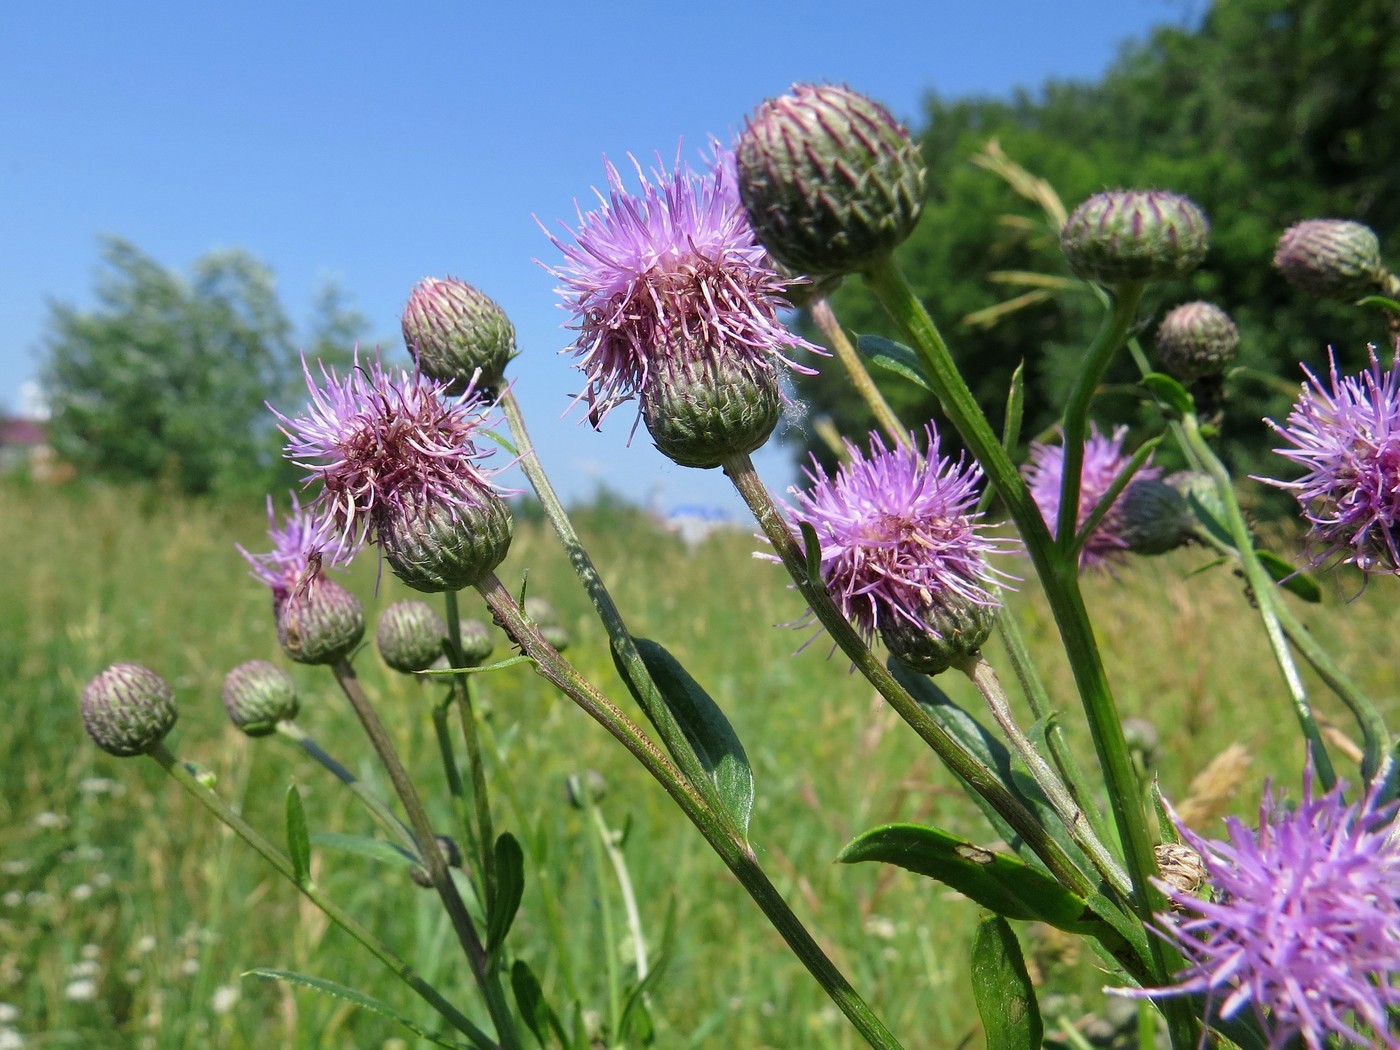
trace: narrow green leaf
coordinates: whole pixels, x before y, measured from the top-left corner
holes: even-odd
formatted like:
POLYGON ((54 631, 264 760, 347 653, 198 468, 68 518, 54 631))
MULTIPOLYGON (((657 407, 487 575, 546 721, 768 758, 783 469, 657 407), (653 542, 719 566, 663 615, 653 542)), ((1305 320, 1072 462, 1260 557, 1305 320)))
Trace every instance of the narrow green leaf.
POLYGON ((467 668, 451 668, 429 669, 415 673, 424 677, 449 676, 488 673, 523 663, 535 662, 528 656, 521 654, 486 665, 467 668))
POLYGON ((1160 405, 1169 410, 1168 414, 1175 418, 1180 418, 1193 414, 1195 410, 1194 399, 1184 385, 1176 379, 1166 374, 1154 372, 1142 377, 1141 383, 1157 401, 1160 405))
POLYGON ((485 1050, 489 1050, 492 1044, 475 1040, 470 1043, 463 1043, 439 1033, 432 1032, 382 1002, 352 988, 324 979, 290 971, 258 967, 245 972, 243 976, 256 976, 301 985, 349 1002, 393 1021, 419 1037, 439 1046, 459 1050, 469 1046, 485 1050))
POLYGON ((1043 1027, 1034 990, 1017 940, 1009 924, 999 916, 991 916, 981 922, 976 931, 972 948, 971 970, 974 998, 985 1030, 987 1050, 1037 1050, 1041 1046, 1043 1027))
POLYGON ((661 980, 668 967, 673 953, 676 922, 676 904, 672 897, 667 911, 660 948, 652 958, 652 966, 645 978, 632 988, 624 1005, 618 1027, 621 1040, 625 1044, 635 1041, 641 1041, 648 1045, 654 1040, 654 1029, 646 1000, 646 993, 661 980))
POLYGON ((869 830, 853 839, 837 857, 842 862, 878 861, 890 863, 949 885, 985 908, 1010 919, 1041 920, 1066 931, 1096 936, 1103 924, 1093 917, 1086 901, 1063 887, 1050 875, 1015 858, 994 852, 939 829, 910 824, 891 824, 869 830))
POLYGON ((569 1046, 569 1040, 557 1015, 545 1000, 541 984, 525 960, 517 959, 512 966, 510 975, 512 990, 522 1017, 526 1025, 535 1036, 541 1047, 547 1046, 547 1035, 552 1032, 562 1046, 569 1046))
POLYGON ((821 575, 821 544, 813 526, 808 521, 801 521, 798 526, 802 537, 806 572, 808 581, 813 586, 819 588, 824 586, 821 575))
POLYGON ((1388 297, 1379 295, 1372 295, 1363 298, 1358 301, 1357 305, 1364 306, 1375 306, 1389 311, 1393 313, 1400 314, 1400 302, 1388 297))
POLYGON ((403 868, 410 868, 417 864, 416 859, 401 847, 386 841, 372 837, 340 833, 319 832, 310 835, 310 842, 316 846, 359 855, 375 861, 403 868))
POLYGON ((1002 440, 1003 448, 1010 454, 1019 440, 1023 416, 1025 395, 1024 384, 1024 360, 1017 365, 1013 373, 1008 394, 1002 440))
MULTIPOLYGON (((636 638, 635 643, 645 665, 670 712, 716 787, 719 798, 742 832, 747 833, 754 796, 754 781, 750 765, 741 742, 720 707, 664 646, 648 639, 636 638)), ((626 670, 619 661, 618 670, 627 681, 626 670)))
POLYGON ((902 344, 880 336, 862 335, 857 338, 857 347, 860 353, 866 356, 873 364, 901 376, 928 391, 935 392, 924 376, 922 365, 918 356, 912 349, 902 344))
POLYGON ((288 786, 285 802, 286 831, 289 855, 297 885, 305 886, 311 884, 310 869, 310 848, 305 815, 297 787, 293 784, 288 786))
POLYGON ((1311 603, 1320 603, 1322 599, 1322 590, 1315 578, 1303 571, 1297 569, 1286 560, 1273 552, 1263 549, 1256 549, 1256 554, 1261 564, 1275 582, 1298 597, 1311 603))
POLYGON ((496 898, 487 922, 488 929, 487 952, 493 954, 501 947, 517 913, 523 895, 524 885, 524 858, 522 848, 511 833, 505 831, 496 840, 494 862, 496 882, 496 898))

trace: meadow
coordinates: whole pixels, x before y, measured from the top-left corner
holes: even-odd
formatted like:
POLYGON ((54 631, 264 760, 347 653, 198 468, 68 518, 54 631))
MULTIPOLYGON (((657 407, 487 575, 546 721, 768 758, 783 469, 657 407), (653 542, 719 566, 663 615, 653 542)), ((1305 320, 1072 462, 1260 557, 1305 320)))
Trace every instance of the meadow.
MULTIPOLYGON (((256 965, 298 970, 362 988, 426 1022, 427 1009, 147 760, 107 757, 83 735, 77 699, 85 681, 113 661, 143 662, 175 685, 181 710, 170 748, 217 779, 218 791, 275 840, 281 837, 285 785, 298 784, 313 830, 373 833, 372 821, 343 788, 282 739, 248 740, 228 725, 218 694, 226 670, 253 657, 284 665, 301 686, 301 726, 367 783, 391 794, 329 674, 285 661, 275 639, 266 589, 251 579, 233 544, 265 549, 262 507, 216 507, 161 492, 11 484, 0 488, 0 1001, 11 1047, 371 1047, 412 1045, 393 1024, 329 997, 242 974, 256 965)), ((832 860, 859 830, 893 819, 921 820, 990 843, 994 835, 951 777, 822 640, 795 652, 811 632, 784 628, 804 612, 778 567, 755 558, 750 528, 731 529, 690 548, 642 513, 609 503, 581 511, 576 522, 634 632, 665 642, 726 710, 748 751, 758 786, 751 835, 773 880, 856 986, 908 1047, 982 1045, 965 969, 976 905, 905 872, 832 860)), ((651 951, 657 952, 670 916, 676 936, 651 1002, 658 1047, 855 1047, 863 1045, 674 806, 613 740, 522 664, 486 675, 480 685, 495 748, 490 765, 498 822, 526 845, 528 888, 512 941, 563 1006, 572 987, 588 1010, 603 1006, 609 953, 626 953, 615 881, 595 865, 589 820, 566 801, 565 777, 595 769, 609 785, 600 812, 625 837, 624 848, 651 951), (560 921, 567 952, 555 952, 551 922, 560 921)), ((1253 760, 1213 809, 1249 817, 1270 774, 1295 790, 1303 757, 1288 702, 1240 580, 1196 547, 1089 579, 1085 591, 1123 714, 1153 721, 1162 736, 1152 769, 1170 798, 1185 798, 1193 778, 1233 744, 1253 760)), ((435 899, 399 869, 322 848, 313 855, 317 881, 475 1017, 484 1016, 435 899)), ((1321 606, 1293 606, 1360 685, 1396 714, 1391 587, 1328 578, 1321 606)), ((635 716, 583 594, 543 525, 521 524, 500 578, 551 600, 573 638, 567 656, 635 716)), ((368 643, 355 662, 442 825, 453 821, 429 720, 436 686, 391 673, 368 643)), ((1090 755, 1070 677, 1033 584, 1011 597, 1073 741, 1090 755)), ((1103 1008, 1094 961, 1025 930, 1042 978, 1074 1015, 1103 1008)), ((363 601, 368 616, 411 593, 366 554, 343 580, 363 601)), ((1341 707, 1310 677, 1319 716, 1338 739, 1355 735, 1341 707)), ((958 702, 979 710, 971 686, 950 674, 939 681, 958 702)))

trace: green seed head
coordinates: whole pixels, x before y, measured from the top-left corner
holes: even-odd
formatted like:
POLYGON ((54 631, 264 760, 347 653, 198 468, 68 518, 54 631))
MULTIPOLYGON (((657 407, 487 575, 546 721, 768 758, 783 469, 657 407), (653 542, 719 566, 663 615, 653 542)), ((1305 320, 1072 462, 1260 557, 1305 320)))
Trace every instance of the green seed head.
POLYGON ((778 261, 795 272, 812 276, 839 275, 861 271, 884 258, 914 230, 923 203, 925 170, 919 149, 905 130, 882 105, 843 86, 798 84, 786 95, 764 102, 750 119, 736 149, 740 196, 758 237, 778 261))
POLYGON ((1183 196, 1162 190, 1116 190, 1094 195, 1073 210, 1061 231, 1061 244, 1071 268, 1082 278, 1108 286, 1183 278, 1197 268, 1204 258, 1209 244, 1209 224, 1198 206, 1183 196))
POLYGON ((1279 238, 1273 262, 1292 287, 1316 297, 1351 302, 1380 290, 1386 277, 1386 269, 1381 258, 1379 241, 1375 232, 1365 225, 1350 221, 1331 219, 1315 219, 1301 222, 1291 227, 1279 238))
POLYGON ((102 750, 119 757, 129 757, 143 753, 162 740, 176 722, 177 714, 172 688, 159 675, 141 665, 124 663, 110 666, 86 685, 81 698, 81 714, 87 734, 102 750))
POLYGON ((1239 342, 1239 332, 1232 320, 1220 307, 1208 302, 1192 302, 1176 307, 1163 318, 1156 335, 1158 362, 1163 371, 1186 383, 1206 378, 1222 376, 1234 360, 1239 342))
POLYGON ((431 667, 443 654, 443 646, 447 631, 446 625, 434 609, 424 602, 417 600, 406 600, 393 603, 381 611, 376 630, 376 643, 382 658, 389 667, 404 674, 413 674, 431 667))
POLYGON ((300 708, 294 681, 286 671, 267 661, 251 660, 237 666, 226 675, 222 689, 223 702, 232 724, 250 737, 258 737, 274 733, 278 722, 294 720, 300 708))
POLYGON ((404 341, 422 373, 432 378, 450 382, 449 393, 463 393, 479 368, 478 388, 494 392, 501 385, 507 364, 516 354, 515 329, 507 315, 494 301, 465 282, 452 278, 424 278, 413 290, 401 320, 404 341))

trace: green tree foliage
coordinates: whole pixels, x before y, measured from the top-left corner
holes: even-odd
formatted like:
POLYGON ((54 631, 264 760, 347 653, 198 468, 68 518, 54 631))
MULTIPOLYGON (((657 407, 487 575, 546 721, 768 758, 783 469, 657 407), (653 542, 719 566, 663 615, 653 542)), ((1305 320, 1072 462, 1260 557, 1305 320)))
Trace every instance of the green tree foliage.
MULTIPOLYGON (((1281 230, 1305 217, 1349 218, 1372 225, 1392 258, 1400 244, 1400 7, 1391 0, 1218 0, 1196 28, 1163 27, 1126 49, 1100 84, 1056 83, 1009 100, 927 98, 920 140, 929 169, 929 197, 921 223, 898 257, 945 334, 984 407, 999 414, 1014 367, 1024 359, 1028 375, 1026 434, 1033 436, 1052 423, 1101 311, 1089 290, 1072 282, 1058 249, 1057 231, 1039 206, 1014 191, 1004 180, 972 162, 993 139, 1013 161, 1052 185, 1069 209, 1094 192, 1119 186, 1160 187, 1187 194, 1204 207, 1213 224, 1212 248, 1204 267, 1187 281, 1152 288, 1142 319, 1145 350, 1161 315, 1180 302, 1210 298, 1231 313, 1242 331, 1241 373, 1231 381, 1222 438, 1225 455, 1242 471, 1257 469, 1271 443, 1260 417, 1284 413, 1301 377, 1296 362, 1323 365, 1328 344, 1347 368, 1364 361, 1366 344, 1389 342, 1382 316, 1300 297, 1270 265, 1281 230), (987 324, 978 312, 1042 287, 997 276, 1025 271, 1051 278, 1036 300, 987 324)), ((837 367, 827 364, 819 377, 798 380, 799 395, 817 412, 829 414, 842 433, 860 435, 873 424, 837 367)), ((835 294, 837 314, 856 332, 896 335, 855 279, 835 294)), ((1123 361, 1108 377, 1095 411, 1104 422, 1131 421, 1143 411, 1123 390, 1137 378, 1131 362, 1123 361)), ((923 393, 895 377, 876 378, 910 424, 937 414, 923 393)), ((823 458, 831 455, 809 434, 796 437, 823 458)))
MULTIPOLYGON (((189 493, 265 490, 286 486, 295 476, 280 455, 280 436, 265 403, 289 406, 301 401, 301 351, 269 270, 242 250, 214 252, 196 261, 188 280, 170 271, 125 241, 109 238, 103 244, 95 308, 86 311, 64 303, 51 304, 41 381, 51 412, 50 439, 59 453, 85 474, 119 481, 159 479, 189 493)), ((333 287, 321 292, 305 348, 308 361, 344 365, 367 326, 333 287)))

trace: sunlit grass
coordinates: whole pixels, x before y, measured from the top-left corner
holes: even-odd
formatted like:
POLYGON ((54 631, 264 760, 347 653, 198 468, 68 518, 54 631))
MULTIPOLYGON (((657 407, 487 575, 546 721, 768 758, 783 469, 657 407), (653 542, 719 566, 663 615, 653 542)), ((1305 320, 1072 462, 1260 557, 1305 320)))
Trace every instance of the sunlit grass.
MULTIPOLYGON (((261 508, 230 511, 159 494, 0 488, 0 895, 0 1000, 19 1010, 11 1027, 55 1047, 374 1047, 401 1033, 389 1023, 331 999, 240 974, 259 965, 305 971, 359 987, 426 1021, 415 999, 145 760, 111 760, 85 739, 75 699, 88 678, 118 659, 149 664, 175 685, 182 710, 171 748, 216 777, 219 791, 273 838, 281 839, 284 790, 298 785, 313 829, 372 833, 373 824, 345 790, 278 738, 250 742, 228 726, 218 698, 223 672, 247 658, 288 665, 303 691, 302 726, 367 782, 389 792, 329 675, 287 664, 276 646, 266 590, 250 579, 232 544, 262 547, 261 508)), ((986 841, 987 827, 945 771, 820 640, 795 655, 808 632, 779 628, 804 612, 775 565, 751 557, 756 543, 742 527, 689 549, 642 517, 616 511, 581 515, 580 527, 634 632, 666 643, 725 708, 748 750, 757 783, 752 839, 774 881, 861 991, 909 1047, 981 1043, 964 965, 977 907, 942 888, 896 870, 833 864, 838 849, 859 830, 891 819, 925 820, 986 841)), ((856 1047, 858 1040, 673 805, 605 733, 521 665, 480 682, 499 756, 490 775, 510 780, 521 814, 496 790, 497 823, 527 844, 529 887, 512 939, 562 1009, 570 980, 591 1010, 605 1005, 602 958, 626 939, 603 933, 597 895, 616 888, 594 877, 583 816, 566 803, 564 777, 596 768, 610 786, 601 808, 613 828, 627 828, 626 851, 653 951, 672 908, 678 933, 666 976, 653 997, 660 1046, 856 1047), (560 959, 548 935, 540 878, 560 902, 568 948, 560 959)), ((1248 815, 1268 774, 1295 785, 1302 755, 1279 677, 1239 581, 1223 568, 1188 577, 1209 558, 1195 549, 1088 581, 1086 591, 1124 714, 1150 718, 1163 735, 1157 774, 1173 798, 1230 742, 1244 743, 1256 764, 1230 809, 1248 815)), ((403 873, 340 852, 316 852, 317 880, 475 1016, 484 1015, 433 900, 403 873)), ((568 655, 613 698, 624 699, 602 632, 548 535, 523 526, 500 574, 510 587, 549 597, 574 637, 568 655)), ((1382 581, 1348 603, 1349 589, 1302 615, 1359 682, 1394 711, 1389 590, 1382 581)), ((387 672, 369 646, 356 663, 444 829, 453 821, 428 716, 436 689, 387 672)), ((1093 766, 1063 658, 1033 586, 1011 597, 1072 739, 1093 766)), ((347 579, 369 615, 408 592, 366 556, 347 579)), ((1093 1010, 1101 979, 1087 962, 1048 977, 1093 1010)), ((1344 710, 1309 677, 1322 719, 1354 737, 1344 710)), ((949 676, 944 688, 973 708, 972 690, 949 676)))

